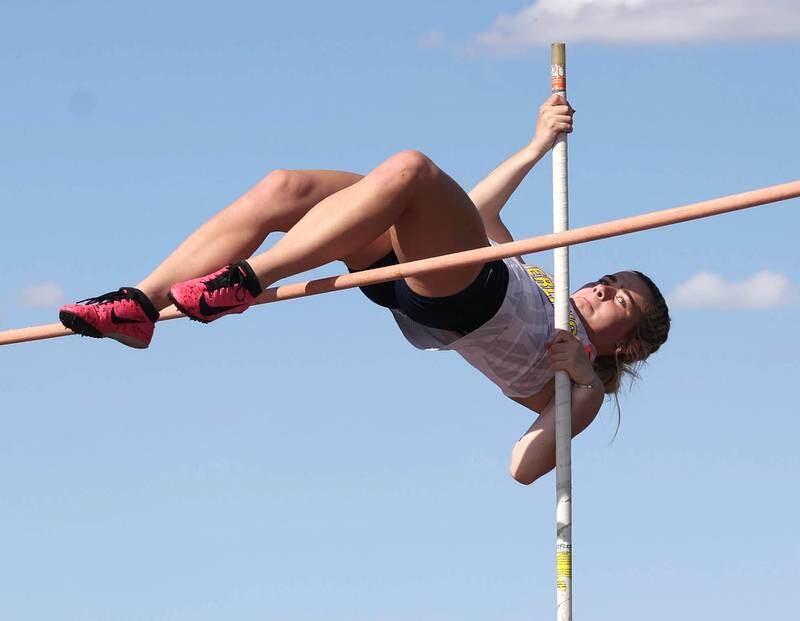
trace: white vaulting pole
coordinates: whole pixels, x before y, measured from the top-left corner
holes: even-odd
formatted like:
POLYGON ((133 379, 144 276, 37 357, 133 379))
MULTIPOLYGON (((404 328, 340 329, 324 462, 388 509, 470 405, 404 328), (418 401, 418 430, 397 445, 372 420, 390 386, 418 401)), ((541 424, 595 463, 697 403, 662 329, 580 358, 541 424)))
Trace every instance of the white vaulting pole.
MULTIPOLYGON (((557 504, 556 509, 557 531, 556 553, 557 621, 572 621, 572 542, 571 525, 572 521, 571 500, 572 494, 571 475, 571 382, 569 375, 563 371, 557 371, 555 379, 556 418, 556 472, 557 504)), ((568 158, 566 133, 558 136, 552 151, 553 173, 553 212, 554 234, 569 229, 568 212, 568 158)), ((555 317, 556 329, 568 330, 570 297, 569 276, 569 255, 568 246, 554 249, 555 317)), ((564 43, 554 43, 551 47, 551 69, 552 93, 566 97, 566 52, 564 43)))

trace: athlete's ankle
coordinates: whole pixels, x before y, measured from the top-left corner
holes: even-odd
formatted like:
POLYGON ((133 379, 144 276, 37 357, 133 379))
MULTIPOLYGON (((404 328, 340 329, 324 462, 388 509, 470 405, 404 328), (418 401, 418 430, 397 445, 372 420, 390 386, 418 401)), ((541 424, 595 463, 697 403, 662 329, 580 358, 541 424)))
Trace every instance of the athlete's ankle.
POLYGON ((247 264, 261 287, 262 291, 272 286, 277 282, 292 275, 297 272, 290 269, 282 269, 277 266, 265 255, 251 258, 243 262, 247 264))
POLYGON ((151 308, 157 312, 159 312, 171 304, 167 296, 168 292, 168 288, 162 292, 160 290, 156 290, 140 283, 135 288, 141 295, 140 302, 143 306, 147 306, 149 304, 151 308))
POLYGON ((247 260, 243 260, 238 263, 239 265, 244 264, 244 268, 251 282, 257 283, 258 287, 261 292, 274 281, 269 281, 253 267, 252 258, 247 260))
POLYGON ((150 302, 154 308, 160 311, 171 305, 171 303, 168 297, 168 289, 164 290, 164 292, 156 292, 139 289, 150 302))
POLYGON ((127 290, 131 291, 135 300, 144 311, 150 320, 154 323, 158 321, 160 313, 161 307, 156 306, 153 302, 152 298, 144 291, 136 287, 128 287, 127 290))

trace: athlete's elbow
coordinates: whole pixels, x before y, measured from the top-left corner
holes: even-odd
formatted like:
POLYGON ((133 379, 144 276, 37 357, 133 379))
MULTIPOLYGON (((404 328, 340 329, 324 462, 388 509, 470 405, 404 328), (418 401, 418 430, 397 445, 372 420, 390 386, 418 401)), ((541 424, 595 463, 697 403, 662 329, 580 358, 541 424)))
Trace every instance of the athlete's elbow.
POLYGON ((511 467, 510 472, 511 477, 517 482, 523 485, 529 485, 533 483, 536 479, 533 477, 512 468, 511 467))
POLYGON ((523 467, 522 463, 512 459, 509 469, 510 476, 517 482, 523 485, 530 485, 536 481, 542 474, 530 468, 523 467))
POLYGON ((512 451, 509 473, 514 480, 524 485, 530 485, 550 472, 555 466, 555 455, 547 456, 540 451, 536 451, 530 446, 520 442, 515 447, 512 451))

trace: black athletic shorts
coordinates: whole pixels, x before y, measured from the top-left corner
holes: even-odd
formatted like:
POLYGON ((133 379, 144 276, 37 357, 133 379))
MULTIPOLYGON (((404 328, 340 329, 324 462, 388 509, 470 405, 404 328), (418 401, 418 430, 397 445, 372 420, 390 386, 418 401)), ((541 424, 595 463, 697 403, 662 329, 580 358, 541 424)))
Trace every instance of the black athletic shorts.
MULTIPOLYGON (((413 320, 428 327, 458 332, 465 335, 481 326, 495 315, 500 308, 505 297, 509 279, 508 268, 501 259, 485 264, 478 276, 467 288, 453 295, 433 298, 420 295, 411 290, 403 279, 361 287, 362 292, 374 303, 387 308, 400 310, 413 320)), ((370 269, 398 264, 396 253, 392 252, 385 257, 377 261, 366 269, 370 269)), ((350 269, 351 272, 362 271, 350 269)))

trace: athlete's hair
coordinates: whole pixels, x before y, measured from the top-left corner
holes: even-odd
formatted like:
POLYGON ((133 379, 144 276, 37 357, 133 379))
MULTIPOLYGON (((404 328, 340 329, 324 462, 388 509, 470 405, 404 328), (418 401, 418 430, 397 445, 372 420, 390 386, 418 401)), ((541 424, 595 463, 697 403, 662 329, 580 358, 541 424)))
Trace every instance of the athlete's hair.
POLYGON ((621 344, 614 354, 597 357, 594 362, 595 370, 604 385, 605 394, 616 394, 621 388, 623 377, 638 378, 638 370, 646 359, 660 348, 667 339, 671 322, 667 305, 663 295, 653 281, 642 272, 634 271, 648 287, 651 299, 649 304, 642 311, 641 318, 630 334, 626 342, 621 344))

